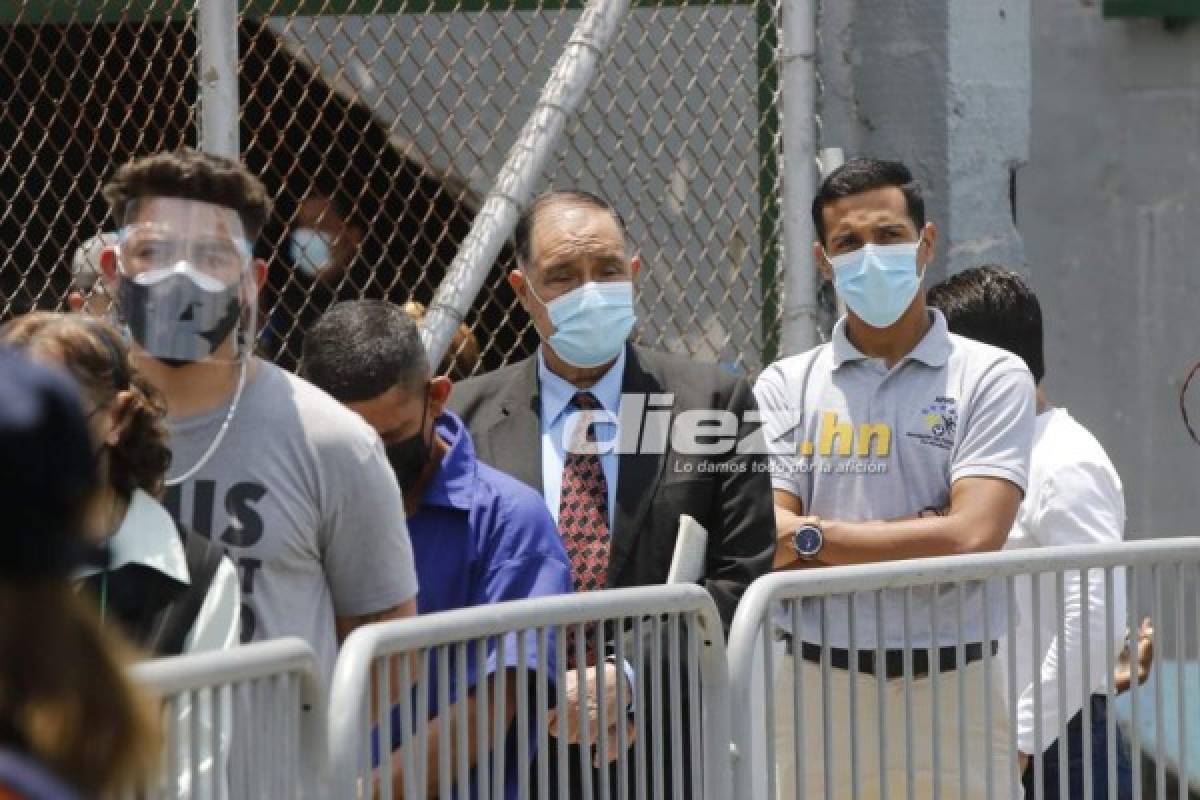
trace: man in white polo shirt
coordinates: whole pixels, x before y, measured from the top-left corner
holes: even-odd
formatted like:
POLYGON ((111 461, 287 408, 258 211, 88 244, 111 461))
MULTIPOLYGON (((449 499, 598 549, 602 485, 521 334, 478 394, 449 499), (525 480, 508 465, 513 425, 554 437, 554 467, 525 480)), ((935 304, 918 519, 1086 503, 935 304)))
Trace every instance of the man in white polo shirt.
MULTIPOLYGON (((861 159, 848 162, 825 179, 813 201, 816 261, 849 310, 835 327, 832 342, 768 366, 754 387, 770 447, 777 534, 776 569, 856 564, 998 550, 1003 546, 1023 496, 1034 429, 1034 385, 1027 367, 1011 353, 950 334, 941 313, 927 308, 919 288, 926 268, 933 259, 937 230, 925 221, 922 195, 909 170, 901 163, 861 159)), ((864 600, 855 607, 855 642, 849 642, 849 604, 844 597, 828 601, 824 629, 815 604, 806 605, 800 639, 788 648, 801 662, 805 738, 803 795, 797 795, 792 705, 793 673, 790 660, 778 671, 776 740, 780 797, 824 797, 827 782, 836 797, 851 795, 850 707, 857 707, 858 783, 872 797, 885 784, 892 797, 916 797, 981 797, 986 796, 986 759, 992 759, 995 797, 1006 797, 1013 766, 1006 753, 1007 725, 1000 700, 992 703, 992 727, 985 726, 985 655, 996 643, 984 640, 984 617, 989 616, 994 637, 1004 629, 1003 593, 993 592, 992 607, 984 609, 982 585, 966 584, 962 592, 962 654, 959 658, 959 592, 913 590, 907 653, 902 592, 884 593, 884 628, 877 632, 875 603, 864 600), (878 679, 885 680, 887 763, 879 761, 878 679), (820 662, 826 647, 832 667, 829 707, 823 704, 820 662), (913 681, 907 706, 904 695, 903 662, 911 658, 913 681), (856 703, 850 703, 851 661, 858 665, 856 703), (959 746, 965 747, 968 769, 960 775, 959 746), (877 635, 883 638, 884 663, 876 659, 877 635), (831 747, 831 774, 825 775, 825 747, 831 747), (960 709, 958 678, 965 686, 960 709)))

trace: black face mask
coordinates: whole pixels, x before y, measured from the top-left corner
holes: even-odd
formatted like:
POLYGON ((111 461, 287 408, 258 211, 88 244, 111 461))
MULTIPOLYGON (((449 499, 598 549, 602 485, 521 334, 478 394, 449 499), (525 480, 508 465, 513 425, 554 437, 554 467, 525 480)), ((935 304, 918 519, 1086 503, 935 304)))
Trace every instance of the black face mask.
POLYGON ((422 434, 419 433, 411 437, 387 446, 386 453, 402 492, 408 492, 415 485, 428 461, 428 446, 422 434))
POLYGON ((236 283, 219 291, 203 289, 187 276, 181 274, 171 276, 153 285, 143 285, 132 279, 122 278, 118 290, 119 304, 134 340, 159 361, 176 367, 200 361, 214 353, 237 325, 240 313, 239 287, 236 283))
POLYGON ((387 457, 402 491, 407 492, 415 486, 429 460, 430 454, 430 444, 426 439, 424 433, 428 403, 428 387, 424 393, 424 403, 420 427, 417 433, 410 437, 385 447, 387 457))

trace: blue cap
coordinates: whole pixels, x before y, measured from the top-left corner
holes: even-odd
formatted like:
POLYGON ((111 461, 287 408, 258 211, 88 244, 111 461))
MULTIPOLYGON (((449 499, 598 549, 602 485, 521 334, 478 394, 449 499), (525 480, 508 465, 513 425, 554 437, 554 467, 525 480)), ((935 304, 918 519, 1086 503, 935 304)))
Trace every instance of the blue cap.
POLYGON ((80 529, 84 508, 96 488, 95 464, 90 434, 74 385, 65 374, 35 364, 14 352, 0 349, 0 580, 68 573, 89 558, 90 550, 80 529))

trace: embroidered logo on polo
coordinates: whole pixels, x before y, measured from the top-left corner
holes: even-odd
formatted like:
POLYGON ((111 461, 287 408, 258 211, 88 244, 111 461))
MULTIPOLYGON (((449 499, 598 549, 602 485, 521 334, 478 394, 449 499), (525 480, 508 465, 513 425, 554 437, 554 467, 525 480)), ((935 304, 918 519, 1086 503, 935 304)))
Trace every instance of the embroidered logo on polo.
POLYGON ((921 409, 917 431, 907 431, 907 436, 923 443, 947 450, 952 449, 956 439, 958 416, 957 402, 955 398, 947 397, 936 397, 933 402, 921 409))

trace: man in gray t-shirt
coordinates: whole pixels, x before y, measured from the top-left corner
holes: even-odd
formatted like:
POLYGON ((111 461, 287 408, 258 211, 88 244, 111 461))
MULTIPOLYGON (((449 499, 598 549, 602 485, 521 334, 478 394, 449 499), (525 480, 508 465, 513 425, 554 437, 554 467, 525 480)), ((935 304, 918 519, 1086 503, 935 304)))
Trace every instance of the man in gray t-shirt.
MULTIPOLYGON (((862 159, 849 162, 826 178, 814 201, 815 258, 848 307, 829 344, 770 365, 754 387, 769 444, 777 528, 776 570, 845 565, 997 550, 1003 546, 1023 495, 1034 429, 1033 378, 1020 360, 1001 350, 950 334, 941 313, 927 309, 919 289, 924 268, 932 261, 937 228, 925 221, 920 190, 903 164, 862 159)), ((789 645, 810 699, 804 703, 803 729, 834 732, 831 742, 810 736, 804 782, 808 796, 823 796, 828 783, 838 797, 853 785, 848 709, 858 707, 857 777, 871 795, 886 784, 895 796, 905 796, 911 779, 917 797, 936 796, 935 782, 949 798, 965 785, 971 798, 986 794, 984 760, 994 759, 993 788, 1003 797, 1015 764, 1006 761, 1006 715, 997 700, 987 728, 985 661, 996 644, 983 638, 985 614, 991 614, 993 637, 1002 631, 1003 606, 984 609, 980 584, 962 590, 913 591, 907 640, 902 593, 883 593, 884 630, 877 632, 875 603, 860 597, 850 641, 850 606, 844 597, 826 601, 824 622, 814 603, 789 645), (914 677, 908 697, 876 683, 902 680, 905 659, 911 660, 914 677), (832 664, 830 704, 819 703, 824 657, 832 664), (880 728, 890 745, 883 764, 878 746, 880 728), (966 748, 968 771, 959 775, 959 747, 966 748), (934 770, 933 741, 941 746, 940 770, 934 770), (940 695, 931 676, 944 673, 940 695)), ((788 663, 776 685, 780 796, 792 797, 796 786, 791 695, 794 671, 788 663)))
POLYGON ((270 208, 264 186, 237 162, 188 150, 145 157, 120 168, 104 191, 120 228, 117 247, 104 250, 100 265, 117 294, 117 306, 131 338, 135 365, 161 392, 167 403, 172 453, 164 502, 180 524, 223 545, 238 569, 242 598, 242 635, 245 642, 294 635, 305 639, 315 650, 326 681, 331 680, 339 641, 360 624, 415 615, 417 586, 401 496, 377 435, 359 418, 310 385, 251 355, 258 289, 265 278, 266 264, 253 258, 252 247, 270 208))
MULTIPOLYGON (((414 598, 417 586, 401 499, 379 438, 364 422, 314 386, 264 361, 254 360, 255 374, 248 381, 223 442, 198 472, 184 484, 168 487, 163 503, 182 524, 224 545, 238 569, 242 594, 242 642, 294 635, 313 645, 327 680, 331 677, 338 643, 335 621, 370 616, 414 598)), ((170 419, 171 446, 176 463, 196 464, 225 418, 228 406, 195 416, 170 419)))

